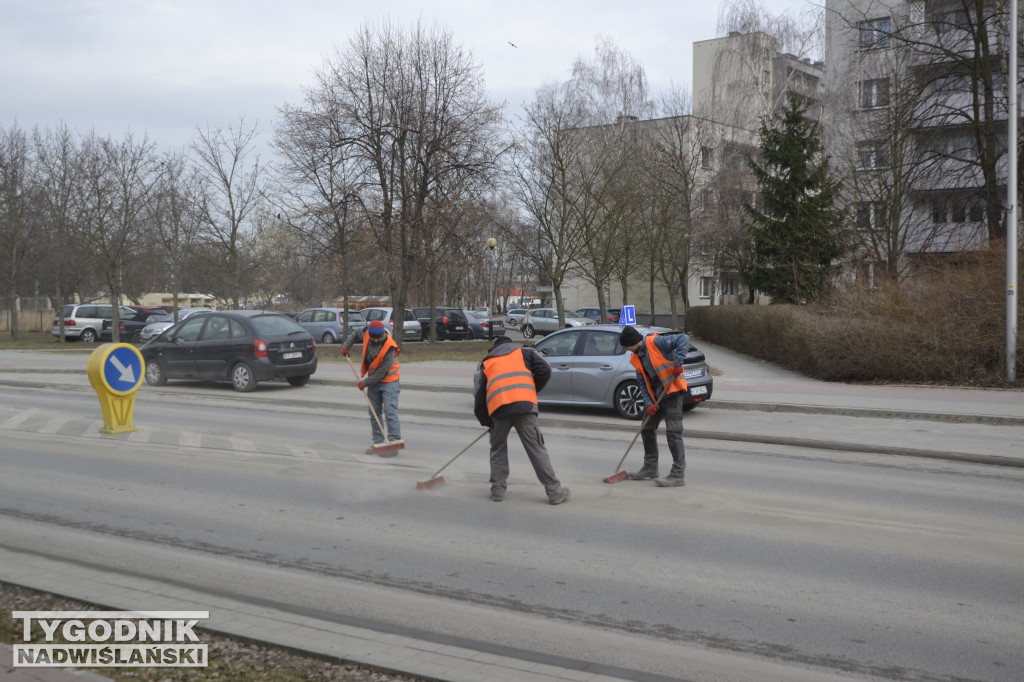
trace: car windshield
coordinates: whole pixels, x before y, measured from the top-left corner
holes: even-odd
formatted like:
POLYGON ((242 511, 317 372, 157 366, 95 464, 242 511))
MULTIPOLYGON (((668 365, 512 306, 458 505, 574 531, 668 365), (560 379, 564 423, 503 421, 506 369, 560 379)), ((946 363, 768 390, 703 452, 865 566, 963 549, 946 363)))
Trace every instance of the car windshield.
POLYGON ((305 334, 307 332, 301 326, 288 316, 276 315, 264 315, 253 317, 252 321, 259 334, 269 336, 287 335, 297 333, 305 334))
POLYGON ((565 311, 565 317, 568 318, 580 318, 583 317, 574 311, 567 311, 569 310, 565 311))

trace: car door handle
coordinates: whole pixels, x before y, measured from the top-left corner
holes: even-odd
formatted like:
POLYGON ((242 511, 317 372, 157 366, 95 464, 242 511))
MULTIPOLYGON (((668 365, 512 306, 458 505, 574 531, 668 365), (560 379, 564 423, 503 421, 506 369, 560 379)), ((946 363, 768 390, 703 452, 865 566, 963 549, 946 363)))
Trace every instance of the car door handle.
POLYGON ((605 370, 605 371, 614 369, 615 368, 611 365, 606 364, 599 367, 600 370, 605 370))
POLYGON ((571 368, 571 365, 567 364, 559 364, 555 366, 555 369, 563 370, 567 370, 571 368))

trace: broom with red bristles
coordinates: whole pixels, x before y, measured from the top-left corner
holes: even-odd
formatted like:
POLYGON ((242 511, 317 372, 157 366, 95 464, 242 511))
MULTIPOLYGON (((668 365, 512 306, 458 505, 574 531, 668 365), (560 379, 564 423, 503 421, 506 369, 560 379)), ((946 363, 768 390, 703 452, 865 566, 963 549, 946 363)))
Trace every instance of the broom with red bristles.
MULTIPOLYGON (((385 443, 373 444, 370 451, 373 454, 386 457, 392 457, 396 455, 396 450, 405 449, 404 440, 396 440, 385 443)), ((369 398, 362 389, 360 391, 366 400, 370 412, 377 424, 382 434, 387 433, 369 398)), ((352 370, 357 382, 362 381, 349 355, 344 354, 352 370)))
POLYGON ((487 429, 479 435, 470 443, 452 458, 433 475, 431 477, 417 481, 416 489, 427 489, 444 482, 444 477, 440 476, 441 472, 467 451, 483 437, 489 433, 491 429, 487 429))
MULTIPOLYGON (((616 468, 616 473, 603 479, 606 484, 613 484, 625 480, 628 476, 628 472, 622 469, 623 464, 628 454, 650 419, 654 415, 648 414, 642 422, 640 427, 627 448, 616 468)), ((663 382, 662 387, 662 392, 654 402, 653 405, 657 411, 661 398, 667 393, 667 387, 663 382)))

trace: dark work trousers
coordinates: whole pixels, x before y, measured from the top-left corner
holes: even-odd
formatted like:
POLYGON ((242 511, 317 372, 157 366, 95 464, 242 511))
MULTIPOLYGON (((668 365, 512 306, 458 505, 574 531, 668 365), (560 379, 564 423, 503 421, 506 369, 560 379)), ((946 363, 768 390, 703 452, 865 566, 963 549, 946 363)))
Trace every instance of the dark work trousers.
POLYGON ((509 474, 509 466, 507 440, 511 430, 514 427, 539 480, 544 487, 549 499, 556 497, 561 492, 561 485, 554 472, 538 424, 537 414, 529 413, 506 418, 494 418, 490 433, 490 443, 491 491, 501 493, 505 491, 509 474))
POLYGON ((657 430, 662 421, 665 420, 667 440, 673 461, 672 467, 668 476, 673 477, 683 477, 685 470, 685 453, 683 439, 683 392, 676 392, 665 397, 660 401, 658 411, 649 418, 641 433, 642 440, 644 445, 644 462, 643 469, 657 471, 659 455, 657 440, 657 430))

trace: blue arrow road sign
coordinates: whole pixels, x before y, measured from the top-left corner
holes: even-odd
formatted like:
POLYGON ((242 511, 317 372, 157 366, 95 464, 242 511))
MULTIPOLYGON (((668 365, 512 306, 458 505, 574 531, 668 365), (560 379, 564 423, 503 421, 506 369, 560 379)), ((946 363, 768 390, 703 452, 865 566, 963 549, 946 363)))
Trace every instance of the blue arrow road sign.
POLYGON ((625 305, 621 308, 619 323, 625 325, 632 325, 636 324, 636 319, 635 306, 631 305, 625 305))
POLYGON ((112 391, 124 393, 135 389, 142 380, 142 364, 139 353, 133 348, 125 346, 118 346, 111 350, 104 361, 103 372, 106 383, 112 391))

